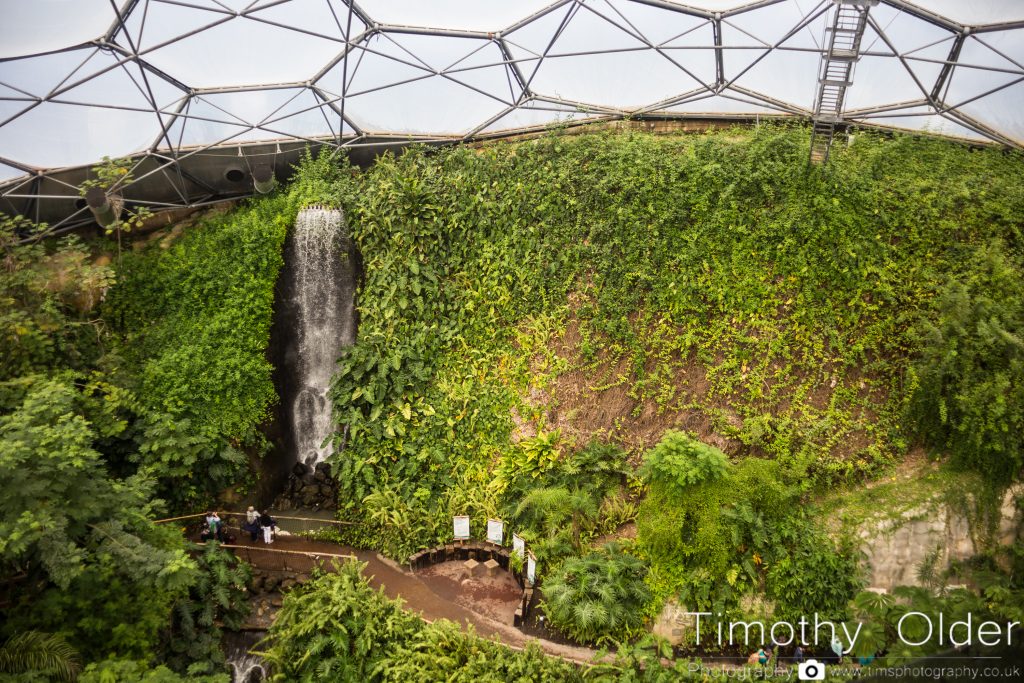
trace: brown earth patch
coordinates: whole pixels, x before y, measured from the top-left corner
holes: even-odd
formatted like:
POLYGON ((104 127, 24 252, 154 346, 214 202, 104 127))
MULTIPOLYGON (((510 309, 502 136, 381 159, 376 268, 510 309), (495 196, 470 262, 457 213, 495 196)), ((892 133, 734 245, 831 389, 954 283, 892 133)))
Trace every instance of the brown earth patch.
MULTIPOLYGON (((635 456, 655 445, 666 431, 673 429, 688 431, 731 456, 765 456, 764 450, 756 445, 748 446, 732 435, 742 430, 745 421, 735 410, 735 397, 709 395, 711 386, 705 365, 693 356, 683 357, 676 351, 661 349, 660 358, 651 355, 645 365, 646 375, 666 371, 664 364, 669 364, 671 393, 660 402, 650 397, 641 397, 634 387, 631 359, 627 353, 613 353, 607 345, 596 343, 598 350, 590 359, 582 356, 580 320, 571 312, 563 333, 551 339, 549 348, 568 362, 568 370, 560 374, 544 392, 534 390, 525 400, 526 404, 542 411, 547 429, 560 429, 568 442, 580 447, 592 438, 618 441, 635 456)), ((858 368, 848 370, 828 364, 808 369, 793 369, 785 380, 795 388, 810 376, 819 379, 801 402, 815 411, 827 411, 835 392, 846 387, 854 388, 859 400, 879 404, 885 401, 885 389, 872 382, 875 378, 858 368)), ((832 457, 845 459, 859 453, 876 441, 876 437, 862 429, 856 429, 839 438, 832 450, 832 457)), ((793 416, 793 393, 783 389, 775 400, 758 406, 762 413, 774 417, 793 416)), ((517 440, 536 434, 536 427, 515 412, 517 440)), ((850 411, 859 420, 870 424, 878 420, 876 410, 859 404, 850 411)), ((770 373, 766 379, 766 396, 773 378, 770 373)), ((570 299, 570 308, 575 309, 580 301, 570 299)), ((770 365, 776 370, 782 367, 774 359, 770 365)))

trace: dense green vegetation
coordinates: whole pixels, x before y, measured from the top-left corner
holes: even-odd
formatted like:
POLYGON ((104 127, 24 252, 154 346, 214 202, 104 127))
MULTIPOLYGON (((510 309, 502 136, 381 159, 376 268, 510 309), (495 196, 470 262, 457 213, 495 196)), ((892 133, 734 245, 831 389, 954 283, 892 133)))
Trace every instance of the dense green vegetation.
MULTIPOLYGON (((869 513, 831 521, 809 504, 834 487, 853 488, 891 472, 918 444, 955 469, 934 476, 983 485, 989 507, 1021 473, 1024 418, 1024 256, 1021 243, 1024 203, 1020 155, 913 138, 860 135, 823 169, 807 167, 805 129, 760 127, 688 136, 602 133, 387 155, 362 172, 327 154, 305 161, 291 186, 237 210, 210 213, 193 224, 139 239, 112 264, 113 243, 22 241, 36 229, 21 219, 3 219, 0 235, 0 478, 0 559, 3 577, 18 582, 17 599, 4 607, 0 636, 39 644, 36 672, 82 669, 80 680, 166 680, 223 674, 219 626, 232 627, 242 615, 246 571, 214 547, 202 555, 154 517, 203 505, 229 487, 246 488, 250 461, 269 450, 260 428, 276 399, 266 352, 282 244, 298 210, 310 202, 343 208, 362 261, 358 342, 341 357, 331 393, 338 422, 347 426, 346 449, 333 458, 345 528, 340 538, 398 558, 450 539, 452 514, 469 514, 477 536, 488 518, 502 517, 537 553, 550 623, 582 643, 637 636, 669 599, 725 616, 789 618, 806 614, 870 621, 866 648, 896 656, 891 623, 905 610, 974 609, 1008 619, 1021 610, 1019 560, 992 550, 954 578, 969 577, 973 590, 942 596, 908 589, 881 603, 866 596, 851 526, 869 513)), ((351 564, 290 594, 265 646, 281 680, 347 679, 390 680, 676 680, 685 675, 654 667, 662 646, 643 643, 592 669, 506 649, 445 624, 426 625, 368 587, 351 564)), ((923 502, 932 492, 922 483, 888 493, 923 502)))
POLYGON ((640 560, 620 551, 613 543, 601 550, 582 557, 568 559, 544 583, 545 612, 555 626, 581 642, 603 641, 608 639, 625 640, 636 633, 642 624, 643 610, 651 597, 644 580, 648 569, 640 560))
MULTIPOLYGON (((206 215, 195 228, 156 234, 121 256, 116 275, 104 241, 89 246, 75 236, 49 242, 39 239, 46 227, 4 217, 0 223, 0 340, 0 482, 0 574, 5 588, 0 637, 12 643, 65 644, 85 679, 126 680, 129 669, 162 662, 179 672, 221 673, 220 624, 232 628, 244 614, 247 568, 213 546, 201 554, 183 539, 180 528, 152 523, 167 512, 193 512, 227 486, 246 483, 246 451, 259 455, 265 442, 257 430, 276 398, 266 355, 275 285, 285 233, 300 205, 316 197, 316 187, 299 179, 290 191, 254 203, 246 210, 206 215), (100 675, 97 666, 123 672, 100 675), (118 664, 89 665, 113 657, 118 664)), ((56 669, 43 657, 36 672, 56 669)))
POLYGON ((777 462, 749 458, 731 466, 721 452, 678 432, 670 432, 648 455, 643 466, 650 489, 638 516, 638 549, 654 566, 654 584, 665 598, 675 594, 694 608, 725 614, 735 610, 744 595, 761 595, 774 602, 774 617, 793 618, 814 612, 840 618, 860 584, 856 549, 837 545, 813 519, 799 511, 799 489, 777 462))
POLYGON ((911 409, 922 438, 936 450, 949 452, 955 464, 965 469, 982 472, 993 482, 1012 480, 1024 465, 1024 294, 1021 286, 1024 276, 1019 260, 1008 256, 1004 243, 994 241, 980 246, 972 253, 967 277, 949 277, 939 292, 937 320, 926 320, 921 327, 922 353, 910 376, 918 382, 911 409))
POLYGON ((339 415, 350 427, 351 447, 338 466, 350 510, 372 492, 393 496, 417 539, 442 538, 452 508, 479 513, 501 504, 502 484, 489 476, 493 465, 522 460, 534 437, 555 438, 549 452, 570 453, 596 435, 625 442, 637 453, 661 436, 636 444, 631 425, 683 423, 720 440, 734 458, 757 456, 774 460, 808 485, 870 478, 896 461, 908 448, 904 419, 910 395, 903 378, 918 347, 917 320, 931 311, 948 278, 974 273, 976 249, 1000 249, 1015 262, 1024 193, 1017 178, 1020 158, 992 151, 970 151, 941 142, 861 136, 824 171, 806 169, 803 130, 765 129, 664 138, 633 134, 556 137, 520 144, 384 157, 366 173, 338 180, 365 264, 358 344, 342 360, 334 392, 339 415), (631 406, 604 424, 572 420, 587 400, 598 402, 622 387, 631 406), (587 391, 573 404, 562 405, 562 379, 584 373, 587 391))
POLYGON ((571 663, 544 655, 533 644, 520 652, 462 630, 456 624, 443 620, 428 624, 401 608, 401 604, 372 589, 357 562, 348 562, 332 573, 324 573, 289 594, 266 642, 265 657, 276 666, 276 681, 356 680, 378 682, 434 681, 508 683, 585 681, 631 683, 701 680, 682 668, 662 667, 660 657, 668 653, 648 639, 593 664, 571 663))
POLYGON ((372 589, 361 572, 362 565, 351 561, 331 573, 325 573, 291 593, 271 629, 266 657, 275 667, 279 681, 349 680, 402 682, 411 680, 492 681, 570 681, 575 675, 574 667, 546 657, 533 648, 521 653, 462 632, 457 625, 443 621, 428 625, 415 615, 401 608, 401 604, 372 589))
POLYGON ((731 613, 766 610, 782 615, 816 611, 842 618, 860 583, 857 548, 837 545, 801 504, 830 485, 854 485, 889 471, 922 433, 942 453, 979 453, 967 466, 990 470, 995 458, 1003 486, 1020 471, 1019 389, 1020 241, 1024 199, 1018 155, 957 147, 938 141, 861 135, 823 170, 806 168, 803 130, 766 127, 698 136, 658 137, 633 133, 552 137, 516 144, 384 156, 367 172, 332 177, 365 263, 358 343, 342 357, 333 392, 338 418, 349 427, 348 450, 336 461, 345 517, 366 523, 347 537, 400 557, 448 538, 451 514, 470 514, 478 528, 497 512, 526 532, 550 573, 565 559, 585 554, 609 508, 626 509, 622 522, 638 516, 639 538, 628 550, 650 563, 651 615, 669 596, 731 613), (658 445, 640 474, 622 466, 608 488, 578 485, 571 476, 576 458, 594 443, 625 449, 633 465, 673 426, 689 430, 658 445), (978 301, 966 323, 956 296, 978 301))
POLYGON ((257 430, 276 398, 267 355, 274 287, 281 266, 284 237, 297 209, 287 194, 253 204, 248 210, 208 218, 202 226, 163 248, 158 244, 126 257, 119 278, 106 303, 104 313, 122 334, 118 348, 125 358, 143 418, 140 424, 141 441, 135 460, 174 480, 167 494, 181 500, 200 498, 238 481, 246 463, 243 448, 260 450, 264 440, 257 430))

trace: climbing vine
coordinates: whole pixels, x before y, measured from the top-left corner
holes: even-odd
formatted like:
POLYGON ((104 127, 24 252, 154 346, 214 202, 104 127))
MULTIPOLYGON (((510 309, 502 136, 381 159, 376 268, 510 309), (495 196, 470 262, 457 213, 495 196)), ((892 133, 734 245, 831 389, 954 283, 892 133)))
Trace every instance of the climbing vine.
POLYGON ((634 420, 692 421, 735 455, 775 459, 807 487, 868 479, 890 467, 906 452, 904 376, 919 344, 912 330, 948 277, 973 267, 961 257, 966 244, 995 237, 1018 244, 1024 195, 1019 183, 1020 155, 968 149, 940 141, 861 135, 824 170, 806 168, 805 130, 764 127, 698 135, 659 137, 634 133, 555 136, 514 144, 382 156, 368 171, 345 176, 344 206, 364 263, 358 343, 342 356, 333 389, 337 419, 349 428, 346 452, 335 460, 347 516, 357 517, 366 496, 385 490, 402 500, 412 520, 407 537, 420 548, 444 538, 453 490, 464 507, 485 507, 487 498, 505 495, 500 466, 527 453, 515 442, 561 429, 560 452, 568 455, 594 436, 629 441, 634 420), (559 405, 565 382, 584 382, 582 404, 621 391, 634 408, 600 429, 572 422, 581 405, 559 405))

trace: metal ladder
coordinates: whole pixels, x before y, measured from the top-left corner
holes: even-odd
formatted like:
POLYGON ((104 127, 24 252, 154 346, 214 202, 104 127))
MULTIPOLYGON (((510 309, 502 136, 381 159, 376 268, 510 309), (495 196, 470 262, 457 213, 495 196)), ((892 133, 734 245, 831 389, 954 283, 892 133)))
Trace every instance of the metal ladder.
POLYGON ((860 47, 867 21, 870 7, 877 4, 879 0, 834 0, 836 6, 831 26, 826 28, 826 49, 822 55, 813 120, 809 162, 813 164, 823 164, 827 162, 831 145, 836 127, 842 120, 843 105, 847 89, 852 85, 854 64, 859 59, 860 47))

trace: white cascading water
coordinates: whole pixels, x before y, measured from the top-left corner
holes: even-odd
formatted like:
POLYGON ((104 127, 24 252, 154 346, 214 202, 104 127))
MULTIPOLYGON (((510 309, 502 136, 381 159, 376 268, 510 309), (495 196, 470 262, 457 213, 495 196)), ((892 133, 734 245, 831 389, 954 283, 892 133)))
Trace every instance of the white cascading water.
POLYGON ((295 328, 297 357, 296 370, 297 392, 291 408, 291 419, 298 460, 312 466, 328 457, 333 451, 328 440, 334 430, 331 403, 328 396, 330 382, 341 348, 354 342, 355 333, 353 292, 354 284, 353 268, 346 246, 349 242, 342 212, 336 209, 309 207, 298 212, 294 233, 294 306, 297 316, 295 328))
POLYGON ((244 653, 243 654, 228 658, 228 664, 231 670, 231 683, 261 683, 267 679, 267 672, 261 659, 255 655, 244 653))
POLYGON ((263 631, 242 631, 232 632, 228 631, 224 637, 224 644, 227 664, 231 674, 231 683, 263 683, 268 677, 268 671, 265 662, 257 655, 251 652, 267 633, 263 631))

